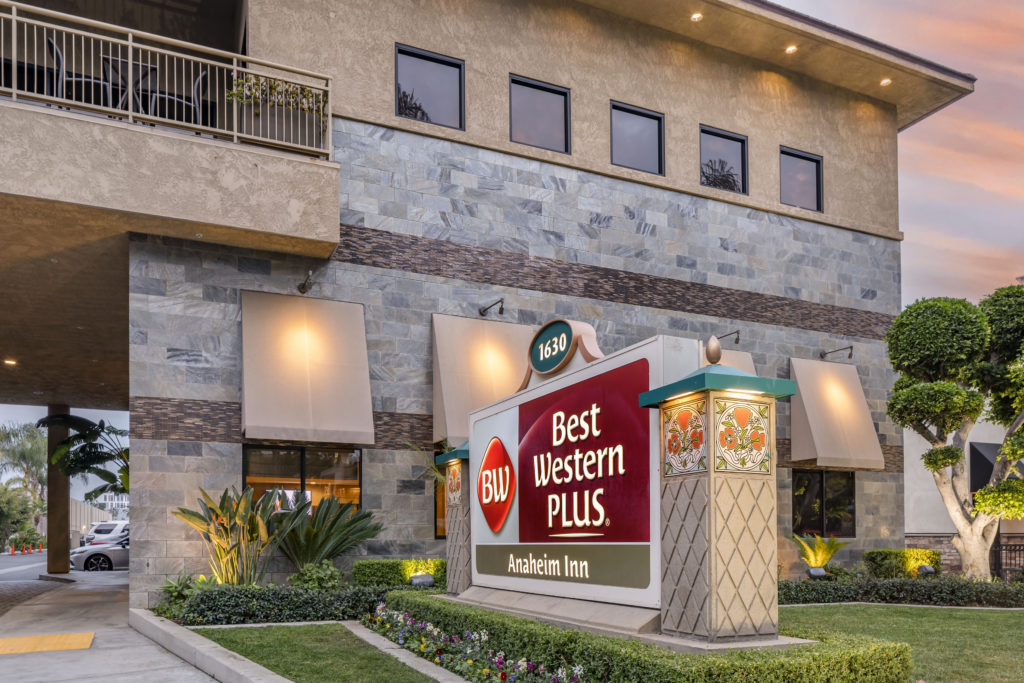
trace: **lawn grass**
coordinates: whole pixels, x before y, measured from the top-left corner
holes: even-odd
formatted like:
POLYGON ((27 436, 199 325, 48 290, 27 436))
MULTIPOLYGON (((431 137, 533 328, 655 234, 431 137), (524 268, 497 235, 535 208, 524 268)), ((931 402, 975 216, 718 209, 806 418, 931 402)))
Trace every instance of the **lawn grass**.
POLYGON ((386 681, 398 683, 428 683, 431 679, 362 641, 341 624, 299 626, 277 626, 252 628, 200 629, 196 632, 296 683, 319 683, 323 682, 360 683, 367 681, 386 681))
POLYGON ((932 683, 959 681, 984 682, 1024 682, 1024 660, 1021 656, 1019 638, 1024 632, 1024 611, 1013 610, 962 609, 880 605, 843 605, 809 606, 796 605, 779 607, 780 630, 791 628, 821 628, 853 634, 858 634, 910 644, 913 655, 912 681, 923 680, 932 683))

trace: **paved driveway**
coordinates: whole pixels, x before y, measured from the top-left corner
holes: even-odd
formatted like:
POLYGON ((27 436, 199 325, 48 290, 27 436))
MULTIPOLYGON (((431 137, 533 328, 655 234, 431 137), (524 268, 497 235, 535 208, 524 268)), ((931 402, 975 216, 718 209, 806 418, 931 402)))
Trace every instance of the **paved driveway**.
POLYGON ((128 572, 72 572, 74 584, 55 584, 47 582, 56 587, 23 601, 9 609, 0 619, 0 637, 36 635, 92 631, 96 634, 89 650, 47 652, 0 656, 0 680, 22 683, 57 683, 62 681, 120 683, 205 683, 213 680, 128 626, 128 572))

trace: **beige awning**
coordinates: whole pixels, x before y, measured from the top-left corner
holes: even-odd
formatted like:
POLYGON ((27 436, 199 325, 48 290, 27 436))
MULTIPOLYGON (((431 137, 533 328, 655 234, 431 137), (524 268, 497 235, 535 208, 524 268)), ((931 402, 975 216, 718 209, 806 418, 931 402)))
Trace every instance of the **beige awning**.
POLYGON ((479 319, 433 314, 433 336, 434 346, 433 379, 434 441, 447 438, 452 446, 457 446, 469 439, 469 413, 516 392, 528 370, 529 348, 535 329, 530 326, 479 319))
POLYGON ((856 366, 847 364, 791 358, 791 378, 797 382, 797 394, 791 399, 792 417, 792 461, 814 460, 820 466, 884 470, 885 464, 876 429, 869 410, 856 366))
POLYGON ((242 428, 246 438, 336 443, 373 444, 374 435, 363 305, 310 298, 244 291, 242 295, 243 382, 242 401, 242 428))

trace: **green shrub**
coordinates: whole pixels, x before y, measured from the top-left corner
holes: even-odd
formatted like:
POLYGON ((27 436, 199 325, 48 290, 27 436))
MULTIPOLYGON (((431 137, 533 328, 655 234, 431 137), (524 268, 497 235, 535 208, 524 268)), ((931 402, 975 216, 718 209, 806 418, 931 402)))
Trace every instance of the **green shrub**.
POLYGON ((272 515, 269 528, 272 533, 280 526, 289 530, 281 537, 280 550, 299 570, 310 564, 316 564, 324 560, 332 560, 363 542, 377 536, 383 528, 381 524, 374 521, 373 513, 359 509, 351 502, 342 503, 334 498, 323 498, 311 516, 306 506, 300 505, 287 512, 272 515))
POLYGON ((838 602, 862 602, 948 606, 1024 607, 1024 584, 1008 583, 997 580, 971 580, 956 576, 941 576, 924 580, 900 578, 890 579, 869 578, 858 580, 822 581, 779 581, 779 604, 833 603, 838 602))
POLYGON ((417 591, 407 586, 391 587, 350 587, 329 591, 316 591, 286 586, 245 586, 219 585, 190 595, 181 609, 181 622, 187 625, 204 625, 342 620, 355 619, 372 612, 388 592, 398 588, 412 592, 417 591))
POLYGON ((315 591, 328 591, 340 589, 343 573, 334 567, 330 560, 325 559, 318 563, 311 563, 304 566, 295 574, 289 576, 287 580, 288 585, 297 588, 315 591))
MULTIPOLYGON (((586 680, 663 682, 676 681, 755 681, 761 683, 799 681, 854 681, 889 682, 906 681, 910 674, 910 647, 904 644, 818 631, 812 633, 797 631, 785 634, 817 640, 815 644, 784 650, 749 650, 718 654, 684 655, 641 643, 588 633, 452 602, 409 591, 398 591, 387 594, 388 607, 432 624, 446 634, 486 631, 489 647, 513 659, 523 658, 542 664, 552 671, 564 662, 584 664, 586 680)), ((445 662, 454 667, 457 661, 445 662)))
POLYGON ((435 581, 434 587, 441 590, 446 589, 446 560, 434 558, 420 559, 380 559, 358 560, 353 564, 352 581, 355 586, 393 586, 407 584, 413 575, 421 573, 432 573, 435 581))
POLYGON ((941 570, 941 556, 938 551, 914 548, 903 549, 882 549, 866 551, 863 556, 869 575, 875 578, 916 578, 918 568, 923 565, 931 565, 938 575, 941 570))

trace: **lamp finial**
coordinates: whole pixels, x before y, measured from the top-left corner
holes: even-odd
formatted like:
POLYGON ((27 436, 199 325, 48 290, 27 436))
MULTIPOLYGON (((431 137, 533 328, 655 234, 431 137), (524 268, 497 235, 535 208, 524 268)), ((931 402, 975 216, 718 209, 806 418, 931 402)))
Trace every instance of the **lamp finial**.
POLYGON ((708 363, 714 365, 720 362, 722 355, 721 345, 716 336, 712 335, 709 339, 706 345, 706 356, 708 363))

